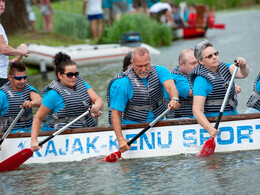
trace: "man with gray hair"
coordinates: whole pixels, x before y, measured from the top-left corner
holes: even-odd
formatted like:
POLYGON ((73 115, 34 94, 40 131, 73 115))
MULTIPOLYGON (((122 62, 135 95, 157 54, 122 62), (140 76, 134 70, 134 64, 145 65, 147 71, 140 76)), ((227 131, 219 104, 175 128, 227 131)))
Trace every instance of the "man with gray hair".
POLYGON ((148 50, 139 46, 138 48, 134 49, 132 53, 132 57, 131 61, 132 67, 125 72, 123 78, 119 80, 116 85, 111 86, 111 99, 110 106, 112 109, 112 122, 119 145, 120 152, 124 152, 131 148, 127 144, 127 140, 123 136, 121 128, 121 124, 128 124, 150 122, 152 121, 166 110, 167 106, 164 99, 163 86, 170 96, 171 100, 168 105, 168 108, 172 110, 180 108, 178 100, 179 95, 174 82, 169 71, 164 67, 151 65, 151 58, 148 50), (121 114, 124 113, 122 120, 121 119, 121 114))
MULTIPOLYGON (((191 81, 193 85, 193 113, 199 124, 205 129, 206 129, 211 137, 215 137, 218 133, 220 129, 215 129, 210 123, 206 117, 211 117, 218 116, 223 101, 230 81, 235 69, 235 65, 239 67, 236 78, 242 79, 247 77, 249 73, 249 67, 246 63, 245 59, 241 57, 238 57, 235 64, 227 63, 220 62, 219 57, 219 53, 214 47, 212 43, 207 40, 204 40, 195 46, 194 54, 199 64, 191 73, 191 81)), ((223 115, 234 115, 238 113, 236 109, 238 104, 236 95, 235 84, 233 84, 229 95, 229 98, 224 110, 223 115)))

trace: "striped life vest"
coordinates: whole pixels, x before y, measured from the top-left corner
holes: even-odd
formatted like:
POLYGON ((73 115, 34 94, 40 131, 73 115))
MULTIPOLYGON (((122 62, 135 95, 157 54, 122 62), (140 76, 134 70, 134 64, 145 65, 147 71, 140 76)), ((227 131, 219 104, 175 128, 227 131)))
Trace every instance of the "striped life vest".
POLYGON ((112 121, 111 116, 112 112, 112 108, 110 108, 110 89, 112 85, 112 84, 115 80, 123 78, 124 74, 123 73, 119 73, 111 80, 110 81, 107 88, 107 92, 106 96, 107 95, 108 111, 108 121, 110 126, 112 126, 112 121))
MULTIPOLYGON (((78 77, 75 87, 75 91, 65 86, 56 80, 52 81, 47 87, 45 87, 42 93, 44 94, 48 92, 48 91, 52 89, 59 93, 62 97, 65 103, 65 107, 56 113, 52 114, 48 114, 47 122, 46 123, 48 126, 57 130, 61 128, 88 110, 92 104, 92 102, 88 94, 82 77, 78 77)), ((70 128, 71 128, 93 127, 97 125, 93 117, 90 114, 85 117, 71 125, 70 128)))
MULTIPOLYGON (((179 98, 180 108, 176 110, 172 110, 167 114, 166 118, 174 118, 189 117, 193 115, 192 110, 193 101, 193 97, 187 97, 187 99, 183 97, 180 96, 179 98)), ((189 77, 185 74, 181 72, 178 68, 174 68, 171 73, 171 74, 175 74, 184 76, 188 81, 192 90, 192 86, 189 77)))
POLYGON ((254 108, 258 110, 260 110, 260 93, 258 90, 257 92, 256 85, 260 79, 260 73, 259 73, 254 83, 253 90, 253 91, 250 97, 249 98, 248 103, 247 101, 247 106, 250 107, 254 108))
POLYGON ((126 107, 123 118, 126 120, 130 120, 140 122, 145 122, 148 114, 148 112, 150 109, 155 116, 156 117, 158 116, 165 111, 167 107, 164 98, 164 94, 161 88, 161 84, 155 67, 156 66, 152 65, 151 70, 148 76, 148 89, 141 80, 135 73, 132 67, 125 72, 125 74, 130 80, 132 84, 133 90, 133 95, 132 99, 129 100, 126 107))
MULTIPOLYGON (((221 62, 218 66, 218 74, 216 74, 206 68, 200 64, 190 73, 191 82, 193 83, 197 75, 198 76, 199 75, 205 78, 210 81, 213 87, 213 89, 211 93, 207 96, 206 101, 204 107, 204 112, 206 113, 210 113, 219 112, 220 109, 223 101, 232 76, 228 68, 225 63, 221 62)), ((235 84, 233 83, 229 96, 229 98, 224 111, 229 111, 236 108, 238 104, 237 99, 235 88, 235 84)))
MULTIPOLYGON (((9 102, 9 107, 7 113, 0 117, 1 126, 4 131, 8 130, 7 129, 13 121, 21 109, 21 107, 20 107, 24 102, 25 101, 31 101, 30 94, 30 87, 28 83, 27 82, 21 92, 21 96, 18 95, 10 86, 10 81, 3 86, 1 88, 6 94, 8 98, 9 102)), ((32 126, 33 114, 31 107, 30 109, 25 109, 24 113, 23 114, 13 128, 14 129, 24 128, 32 126)))

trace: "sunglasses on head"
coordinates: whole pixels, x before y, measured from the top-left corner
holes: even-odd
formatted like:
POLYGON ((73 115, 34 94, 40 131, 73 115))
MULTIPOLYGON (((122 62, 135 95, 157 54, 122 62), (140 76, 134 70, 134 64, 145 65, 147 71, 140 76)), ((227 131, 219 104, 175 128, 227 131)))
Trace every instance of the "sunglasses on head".
POLYGON ((74 72, 76 73, 70 72, 66 73, 61 73, 64 74, 69 78, 73 78, 74 75, 76 78, 79 76, 79 72, 74 72))
POLYGON ((22 79, 26 80, 27 79, 27 75, 23 76, 11 76, 16 80, 22 80, 22 79))
POLYGON ((212 59, 213 55, 216 56, 220 55, 219 54, 219 52, 215 52, 215 53, 209 55, 203 58, 205 58, 212 59))

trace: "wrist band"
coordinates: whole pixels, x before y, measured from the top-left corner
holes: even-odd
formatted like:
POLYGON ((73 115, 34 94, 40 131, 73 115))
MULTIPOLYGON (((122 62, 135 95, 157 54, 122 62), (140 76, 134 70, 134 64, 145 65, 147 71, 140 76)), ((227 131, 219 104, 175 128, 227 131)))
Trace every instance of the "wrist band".
POLYGON ((174 100, 179 102, 179 98, 178 97, 174 97, 170 100, 174 100))
POLYGON ((117 140, 119 141, 124 138, 122 137, 117 140))

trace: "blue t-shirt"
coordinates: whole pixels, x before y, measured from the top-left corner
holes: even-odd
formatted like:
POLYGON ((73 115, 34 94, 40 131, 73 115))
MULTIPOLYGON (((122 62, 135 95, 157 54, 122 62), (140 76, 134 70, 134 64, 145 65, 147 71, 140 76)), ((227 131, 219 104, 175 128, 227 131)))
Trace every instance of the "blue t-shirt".
MULTIPOLYGON (((133 94, 133 89, 132 84, 128 77, 123 77, 122 79, 118 79, 113 82, 110 89, 110 101, 111 99, 110 107, 121 112, 124 112, 127 104, 130 99, 132 98, 133 94)), ((170 73, 165 67, 161 66, 155 66, 157 71, 158 76, 161 84, 161 88, 163 91, 163 83, 168 80, 172 79, 172 77, 170 73)), ((150 122, 154 120, 155 118, 154 114, 149 110, 146 122, 150 122)), ((122 119, 122 124, 130 124, 139 123, 139 122, 122 119)), ((148 84, 148 80, 146 77, 145 79, 141 79, 141 80, 147 88, 148 84)))
POLYGON ((161 1, 159 0, 146 0, 149 8, 153 6, 155 4, 161 1))
MULTIPOLYGON (((193 96, 198 95, 198 96, 202 96, 206 97, 212 92, 213 88, 213 87, 210 81, 205 78, 201 76, 197 76, 194 81, 193 88, 193 96)), ((227 67, 229 68, 232 64, 233 63, 226 63, 227 67)))
MULTIPOLYGON (((212 91, 213 89, 213 87, 210 81, 205 78, 201 76, 197 76, 194 81, 193 88, 193 96, 197 96, 195 95, 207 97, 212 91)), ((233 115, 238 114, 237 110, 232 110, 228 111, 224 111, 223 113, 223 116, 228 115, 233 115)), ((214 113, 205 114, 206 117, 209 117, 218 116, 218 112, 214 113)), ((229 68, 232 64, 233 63, 226 63, 227 67, 229 68)))
POLYGON ((133 0, 127 0, 127 4, 133 4, 133 0))
MULTIPOLYGON (((2 90, 0 90, 0 116, 2 116, 7 113, 7 112, 9 108, 9 100, 7 94, 2 90)), ((30 132, 31 127, 28 127, 26 128, 13 129, 11 132, 11 133, 24 132, 30 132)), ((37 94, 38 92, 33 86, 29 86, 30 88, 30 92, 33 91, 35 91, 37 94)), ((17 93, 21 98, 21 92, 17 92, 17 93)))
MULTIPOLYGON (((65 107, 65 103, 63 98, 61 94, 52 89, 48 91, 48 92, 43 95, 43 99, 42 104, 46 107, 50 109, 51 109, 51 114, 56 113, 61 110, 61 109, 65 107)), ((42 131, 49 131, 54 129, 48 126, 44 123, 42 126, 42 131)), ((85 86, 87 90, 91 88, 92 87, 85 82, 87 81, 84 81, 85 86)))
MULTIPOLYGON (((9 108, 9 100, 7 94, 2 90, 0 90, 0 116, 2 116, 7 113, 7 112, 9 108)), ((28 86, 30 87, 30 91, 36 91, 34 92, 38 93, 36 89, 32 86, 28 86)), ((17 93, 21 98, 21 92, 17 92, 17 93)))
MULTIPOLYGON (((187 99, 189 91, 191 88, 191 87, 188 80, 183 76, 181 75, 175 74, 171 74, 175 83, 175 85, 178 91, 180 97, 182 97, 186 99, 187 99)), ((169 100, 170 100, 170 96, 169 95, 166 91, 164 88, 164 90, 165 98, 169 100)))
MULTIPOLYGON (((63 99, 61 94, 52 89, 43 95, 43 99, 42 104, 46 107, 50 109, 51 109, 51 114, 56 113, 61 110, 61 109, 65 107, 65 104, 64 99, 63 99)), ((91 86, 89 85, 84 81, 85 86, 87 90, 91 88, 91 86)))
POLYGON ((256 85, 256 89, 259 93, 260 91, 260 81, 259 79, 256 85))
POLYGON ((112 8, 113 6, 113 0, 103 0, 102 7, 105 8, 112 8))

